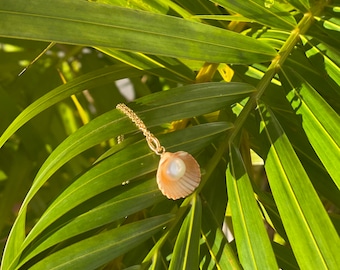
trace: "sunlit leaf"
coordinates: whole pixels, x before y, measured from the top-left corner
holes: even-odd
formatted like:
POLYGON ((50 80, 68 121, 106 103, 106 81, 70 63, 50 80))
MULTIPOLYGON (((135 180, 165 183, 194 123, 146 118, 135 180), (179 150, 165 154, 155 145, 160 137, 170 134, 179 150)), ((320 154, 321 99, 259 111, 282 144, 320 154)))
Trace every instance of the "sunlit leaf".
POLYGON ((178 269, 198 268, 199 262, 199 240, 201 224, 202 207, 200 198, 198 196, 194 196, 192 200, 192 204, 189 212, 185 218, 181 228, 175 244, 169 269, 178 269))
POLYGON ((299 80, 301 81, 301 85, 291 91, 287 97, 293 105, 294 109, 296 109, 297 114, 302 116, 302 125, 315 151, 316 152, 336 184, 340 189, 340 173, 338 169, 338 158, 340 155, 340 136, 338 130, 340 123, 340 117, 323 99, 313 87, 303 78, 297 75, 299 80))
POLYGON ((19 38, 25 38, 62 43, 107 47, 131 51, 208 61, 213 62, 244 63, 270 61, 275 55, 275 51, 267 45, 245 36, 229 31, 203 24, 184 20, 179 18, 108 5, 104 5, 83 1, 70 2, 65 0, 60 0, 49 3, 39 0, 27 5, 25 1, 19 0, 14 3, 7 0, 0 3, 0 13, 2 17, 0 24, 0 36, 19 38), (83 33, 77 36, 73 33, 83 33))
POLYGON ((194 82, 194 75, 192 71, 182 63, 176 60, 169 57, 160 57, 131 52, 121 51, 116 50, 109 48, 99 48, 97 49, 108 55, 117 59, 122 62, 141 70, 148 70, 152 74, 166 78, 170 80, 177 81, 183 83, 194 82))
POLYGON ((288 139, 271 111, 266 110, 263 104, 260 113, 264 130, 263 130, 271 143, 271 147, 265 162, 265 166, 270 186, 289 240, 298 263, 301 268, 316 268, 324 269, 336 267, 339 259, 337 255, 339 247, 339 239, 333 225, 330 220, 304 169, 298 159, 288 139), (334 239, 334 241, 329 241, 329 239, 334 239))
POLYGON ((232 214, 232 219, 236 242, 241 264, 246 269, 274 269, 278 268, 274 255, 266 230, 265 231, 263 220, 260 214, 251 185, 249 177, 246 171, 242 157, 238 149, 234 145, 230 145, 230 161, 227 172, 227 182, 229 201, 232 214))
POLYGON ((213 210, 206 204, 203 205, 202 214, 204 217, 202 220, 202 226, 201 230, 202 236, 208 249, 215 266, 219 269, 242 269, 240 264, 236 256, 234 251, 228 241, 225 235, 213 214, 213 210))
POLYGON ((213 0, 217 3, 228 9, 245 17, 262 23, 265 25, 271 26, 276 28, 285 29, 289 30, 295 27, 296 22, 293 16, 288 12, 284 10, 278 5, 277 1, 266 0, 266 1, 261 0, 241 1, 213 0))
POLYGON ((301 10, 300 11, 304 12, 310 9, 310 1, 308 0, 291 0, 288 2, 297 8, 301 10))
POLYGON ((168 214, 147 219, 122 226, 118 228, 112 229, 83 240, 58 251, 40 261, 31 267, 29 269, 63 269, 67 268, 74 269, 94 269, 115 258, 136 246, 150 237, 165 226, 173 217, 173 215, 168 214))

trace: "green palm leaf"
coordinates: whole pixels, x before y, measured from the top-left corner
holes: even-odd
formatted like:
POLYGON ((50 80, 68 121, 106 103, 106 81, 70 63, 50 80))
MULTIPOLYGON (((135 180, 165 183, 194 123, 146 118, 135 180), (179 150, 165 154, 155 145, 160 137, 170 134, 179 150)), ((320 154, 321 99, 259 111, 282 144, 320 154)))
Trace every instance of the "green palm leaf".
POLYGON ((238 251, 241 263, 245 269, 273 269, 278 267, 266 232, 264 228, 262 219, 259 212, 251 186, 249 176, 248 176, 239 150, 233 145, 230 146, 230 162, 227 173, 227 184, 233 224, 238 251))
POLYGON ((335 268, 338 260, 337 252, 339 245, 339 240, 335 230, 317 195, 287 138, 272 112, 264 110, 260 112, 265 132, 272 145, 268 153, 265 166, 271 188, 283 223, 297 260, 300 266, 305 269, 317 266, 322 269, 335 268), (326 239, 338 239, 330 242, 326 239), (270 124, 267 123, 270 118, 270 124), (327 226, 327 230, 323 229, 327 226))
POLYGON ((174 248, 172 259, 170 264, 169 269, 187 269, 192 267, 197 269, 199 262, 198 252, 199 250, 199 244, 200 228, 202 209, 201 202, 199 197, 193 197, 192 204, 189 212, 186 216, 181 228, 177 239, 174 248))
POLYGON ((31 269, 40 269, 44 268, 53 269, 63 269, 67 268, 78 269, 93 269, 114 258, 115 258, 150 237, 171 221, 172 215, 163 215, 130 224, 101 233, 69 246, 49 256, 32 266, 31 269), (114 242, 110 239, 117 239, 114 242))
POLYGON ((206 25, 183 20, 174 17, 138 11, 130 9, 81 1, 71 3, 64 0, 59 0, 52 3, 46 3, 46 1, 36 1, 30 5, 26 5, 24 1, 13 4, 11 1, 2 2, 0 9, 2 15, 0 36, 59 42, 64 43, 108 47, 118 49, 170 56, 217 62, 244 63, 269 61, 275 54, 275 50, 265 44, 235 33, 206 25), (82 35, 74 35, 74 33, 82 33, 82 35), (99 39, 97 33, 101 33, 99 39))

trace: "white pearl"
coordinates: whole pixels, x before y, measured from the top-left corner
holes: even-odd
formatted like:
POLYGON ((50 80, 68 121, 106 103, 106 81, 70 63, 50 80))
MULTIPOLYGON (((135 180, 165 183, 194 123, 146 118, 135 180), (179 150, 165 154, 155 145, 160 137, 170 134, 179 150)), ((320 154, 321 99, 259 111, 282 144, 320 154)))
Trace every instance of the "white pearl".
POLYGON ((172 158, 174 159, 170 162, 169 162, 166 173, 168 174, 172 181, 173 180, 177 180, 181 178, 185 173, 186 169, 186 166, 182 159, 178 158, 172 158))

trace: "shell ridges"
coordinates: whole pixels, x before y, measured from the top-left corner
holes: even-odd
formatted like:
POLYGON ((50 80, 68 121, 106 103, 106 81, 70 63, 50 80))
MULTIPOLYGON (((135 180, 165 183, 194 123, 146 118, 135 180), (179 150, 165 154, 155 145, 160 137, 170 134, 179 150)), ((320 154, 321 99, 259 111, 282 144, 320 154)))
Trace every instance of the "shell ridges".
POLYGON ((175 199, 183 198, 189 195, 196 189, 200 182, 201 178, 200 168, 198 162, 188 153, 183 151, 179 151, 174 153, 168 152, 162 153, 157 172, 157 183, 159 188, 164 195, 170 199, 177 200, 175 199), (185 174, 178 178, 170 174, 168 168, 173 160, 180 158, 184 162, 185 166, 185 174))

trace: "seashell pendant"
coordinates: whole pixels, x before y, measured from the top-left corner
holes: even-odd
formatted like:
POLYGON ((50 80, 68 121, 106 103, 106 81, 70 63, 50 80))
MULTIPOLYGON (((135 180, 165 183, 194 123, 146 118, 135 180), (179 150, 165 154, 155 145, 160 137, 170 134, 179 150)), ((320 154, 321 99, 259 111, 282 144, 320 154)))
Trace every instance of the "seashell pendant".
POLYGON ((147 128, 142 120, 137 116, 135 112, 128 107, 122 102, 115 107, 120 111, 130 118, 143 133, 150 149, 156 154, 161 156, 157 172, 157 183, 160 190, 167 198, 175 200, 177 199, 186 197, 194 191, 200 183, 201 179, 200 167, 196 160, 188 153, 183 151, 179 151, 174 153, 166 152, 165 148, 161 145, 159 141, 147 128))
POLYGON ((198 162, 188 153, 183 151, 179 151, 174 153, 166 152, 162 153, 157 172, 157 183, 159 188, 164 195, 170 199, 176 200, 177 199, 186 197, 190 194, 196 189, 200 182, 201 178, 200 168, 198 162))

